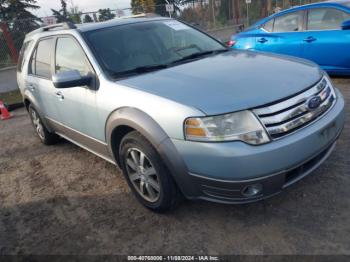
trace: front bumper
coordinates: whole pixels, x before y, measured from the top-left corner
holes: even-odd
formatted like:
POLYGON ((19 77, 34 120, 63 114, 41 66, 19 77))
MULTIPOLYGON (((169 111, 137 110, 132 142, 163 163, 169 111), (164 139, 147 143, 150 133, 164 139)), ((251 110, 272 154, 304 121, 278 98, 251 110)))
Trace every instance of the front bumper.
POLYGON ((337 101, 331 110, 306 127, 281 139, 263 145, 255 146, 248 145, 242 142, 206 143, 169 139, 161 144, 159 149, 165 157, 166 161, 173 173, 175 180, 186 197, 192 199, 202 199, 226 203, 242 203, 251 202, 272 196, 309 174, 325 161, 334 148, 336 140, 340 134, 344 125, 344 99, 337 89, 337 101), (245 196, 244 191, 247 185, 257 185, 262 186, 262 191, 253 196, 245 196))

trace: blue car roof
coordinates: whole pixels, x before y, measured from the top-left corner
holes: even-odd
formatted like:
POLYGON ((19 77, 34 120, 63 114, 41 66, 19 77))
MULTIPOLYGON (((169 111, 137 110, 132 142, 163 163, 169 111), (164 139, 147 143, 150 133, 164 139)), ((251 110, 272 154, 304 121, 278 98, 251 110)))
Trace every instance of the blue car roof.
POLYGON ((270 16, 263 19, 254 24, 251 28, 262 25, 263 24, 267 21, 274 17, 276 17, 287 13, 296 11, 301 10, 303 10, 316 7, 337 7, 349 12, 350 12, 350 0, 329 0, 329 1, 307 4, 306 5, 298 6, 287 9, 275 14, 271 15, 270 16))

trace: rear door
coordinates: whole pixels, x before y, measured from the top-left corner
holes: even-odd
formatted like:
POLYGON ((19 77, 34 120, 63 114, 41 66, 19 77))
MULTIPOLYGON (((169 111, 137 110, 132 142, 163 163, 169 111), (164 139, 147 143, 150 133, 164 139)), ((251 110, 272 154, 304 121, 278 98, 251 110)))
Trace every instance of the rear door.
POLYGON ((261 33, 256 37, 256 50, 271 52, 295 56, 301 56, 302 46, 302 37, 300 33, 302 29, 303 16, 304 12, 302 11, 297 11, 278 16, 273 18, 263 25, 261 29, 261 33))
POLYGON ((304 33, 303 31, 303 43, 302 56, 307 59, 314 61, 325 69, 349 69, 350 65, 350 30, 341 30, 341 24, 345 21, 350 19, 350 14, 335 8, 314 8, 308 10, 306 20, 306 28, 304 33))
POLYGON ((50 38, 46 38, 39 40, 33 53, 32 54, 28 69, 28 76, 25 84, 37 101, 39 107, 38 109, 46 118, 50 118, 56 120, 60 118, 58 109, 56 101, 55 88, 52 82, 52 64, 54 44, 54 37, 50 38))

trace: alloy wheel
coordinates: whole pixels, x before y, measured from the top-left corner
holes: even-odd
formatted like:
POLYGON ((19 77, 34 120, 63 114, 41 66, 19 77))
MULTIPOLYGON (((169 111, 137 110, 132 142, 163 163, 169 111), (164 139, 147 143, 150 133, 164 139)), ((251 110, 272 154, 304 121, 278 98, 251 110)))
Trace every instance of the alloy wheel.
POLYGON ((156 171, 150 160, 148 158, 142 151, 136 148, 131 148, 127 151, 126 158, 126 164, 127 174, 136 191, 138 192, 141 197, 150 202, 155 202, 159 199, 161 187, 160 186, 160 182, 156 171))
POLYGON ((37 133, 42 140, 46 139, 45 138, 45 135, 43 126, 39 117, 35 111, 33 109, 31 112, 31 116, 34 127, 37 133))

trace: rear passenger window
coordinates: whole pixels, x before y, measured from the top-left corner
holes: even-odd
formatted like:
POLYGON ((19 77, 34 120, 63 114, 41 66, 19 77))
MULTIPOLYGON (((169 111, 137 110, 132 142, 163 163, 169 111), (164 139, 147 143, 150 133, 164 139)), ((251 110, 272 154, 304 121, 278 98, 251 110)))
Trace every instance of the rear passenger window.
POLYGON ((33 54, 29 70, 30 73, 38 76, 46 78, 51 79, 52 74, 51 71, 51 58, 53 43, 53 39, 45 39, 40 41, 36 49, 33 54))

